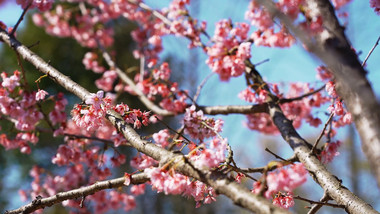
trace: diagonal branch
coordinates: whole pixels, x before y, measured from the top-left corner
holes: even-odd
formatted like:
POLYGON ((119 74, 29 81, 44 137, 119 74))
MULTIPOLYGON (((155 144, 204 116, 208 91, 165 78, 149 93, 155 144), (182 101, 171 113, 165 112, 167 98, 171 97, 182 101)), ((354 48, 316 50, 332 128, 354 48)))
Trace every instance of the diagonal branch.
MULTIPOLYGON (((53 196, 42 198, 38 197, 30 203, 19 208, 14 210, 9 211, 5 211, 5 214, 31 213, 39 209, 43 209, 43 208, 52 206, 52 205, 60 203, 66 200, 75 199, 88 196, 102 190, 116 188, 124 186, 125 178, 121 177, 119 178, 97 182, 89 186, 83 187, 65 192, 60 192, 53 196)), ((143 173, 131 175, 130 180, 131 178, 131 184, 141 184, 150 180, 147 175, 143 173)))
MULTIPOLYGON (((130 143, 135 148, 139 151, 153 158, 163 164, 165 164, 169 162, 176 163, 175 169, 182 174, 189 176, 201 181, 210 186, 218 193, 226 196, 231 199, 234 203, 243 207, 253 212, 262 213, 289 213, 288 211, 275 206, 269 201, 262 197, 256 195, 246 188, 227 178, 226 174, 220 172, 205 170, 196 170, 193 166, 182 154, 168 151, 148 141, 142 139, 142 138, 133 128, 126 124, 120 114, 119 114, 111 110, 107 112, 106 117, 124 136, 130 143)), ((52 79, 60 85, 83 100, 84 100, 91 95, 88 91, 54 68, 18 41, 13 37, 10 37, 8 33, 1 29, 0 30, 0 40, 3 41, 21 55, 24 59, 32 64, 40 71, 46 74, 52 79)))

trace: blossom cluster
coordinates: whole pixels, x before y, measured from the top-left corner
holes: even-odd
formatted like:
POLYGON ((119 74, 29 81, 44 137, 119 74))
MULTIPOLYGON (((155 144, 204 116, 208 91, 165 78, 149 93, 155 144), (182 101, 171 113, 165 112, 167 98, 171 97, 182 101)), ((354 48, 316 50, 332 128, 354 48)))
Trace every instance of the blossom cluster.
MULTIPOLYGON (((66 169, 63 175, 57 175, 45 174, 42 168, 36 166, 29 172, 33 179, 32 185, 32 189, 28 191, 20 190, 19 192, 26 201, 28 193, 33 198, 40 196, 45 197, 57 194, 59 192, 71 190, 71 189, 80 187, 83 183, 87 182, 91 184, 99 180, 103 180, 110 176, 111 172, 109 168, 100 166, 98 161, 104 162, 108 159, 105 155, 101 156, 99 152, 100 148, 95 146, 85 150, 78 144, 60 145, 56 155, 52 160, 53 163, 61 166, 66 166, 66 169), (85 175, 89 173, 92 174, 87 179, 85 175)), ((104 191, 101 191, 86 197, 86 200, 94 203, 94 207, 95 213, 103 213, 112 209, 116 210, 117 209, 123 208, 123 210, 128 211, 136 207, 135 197, 134 194, 138 195, 144 190, 144 186, 138 186, 129 194, 123 191, 123 193, 113 190, 108 192, 104 191)), ((78 212, 88 212, 91 207, 80 206, 80 200, 66 200, 62 205, 66 207, 70 207, 78 212)), ((120 163, 125 163, 125 157, 119 157, 114 157, 112 158, 120 163)))
POLYGON ((185 134, 189 134, 191 137, 196 139, 203 140, 203 139, 216 136, 217 134, 218 133, 222 131, 223 121, 219 119, 217 120, 212 119, 214 118, 208 118, 204 116, 203 111, 199 110, 200 111, 196 111, 196 108, 193 104, 191 107, 187 108, 183 120, 185 128, 185 134))
POLYGON ((147 173, 150 178, 151 182, 153 188, 157 190, 157 192, 163 192, 166 194, 177 194, 175 195, 181 194, 187 197, 193 197, 196 202, 196 207, 200 207, 201 203, 208 204, 214 201, 216 201, 215 196, 217 195, 213 189, 200 181, 194 180, 186 176, 176 173, 172 170, 166 171, 160 168, 156 168, 152 167, 153 168, 147 168, 143 171, 147 173))
MULTIPOLYGON (((275 29, 275 24, 274 24, 270 15, 265 9, 253 0, 250 2, 248 10, 245 14, 245 18, 251 22, 251 25, 255 26, 258 29, 249 36, 253 40, 255 45, 259 46, 280 47, 289 47, 296 41, 287 31, 283 26, 278 30, 275 29)), ((277 1, 276 6, 292 19, 296 19, 300 13, 300 9, 303 3, 303 0, 293 0, 289 1, 277 1)))
POLYGON ((294 206, 294 201, 292 193, 288 192, 285 194, 279 192, 275 197, 273 200, 273 204, 283 208, 287 209, 294 206))
POLYGON ((235 26, 233 26, 231 20, 220 20, 216 25, 214 35, 212 38, 213 45, 207 48, 207 52, 208 58, 206 62, 209 66, 213 72, 217 73, 222 81, 228 81, 231 77, 235 77, 239 76, 244 73, 245 69, 244 60, 251 58, 251 42, 245 42, 249 29, 249 25, 245 23, 235 23, 235 26))
MULTIPOLYGON (((177 113, 183 112, 187 105, 186 101, 187 99, 187 91, 181 91, 178 87, 178 82, 172 82, 169 80, 171 72, 168 63, 164 62, 159 66, 155 68, 153 66, 156 64, 152 63, 151 65, 153 70, 142 79, 139 73, 135 77, 136 86, 137 86, 139 90, 143 92, 149 99, 153 101, 157 99, 161 99, 159 105, 163 108, 169 111, 177 113)), ((136 93, 128 86, 124 89, 132 94, 136 93)))
POLYGON ((70 37, 76 40, 80 44, 85 47, 93 48, 98 46, 98 43, 105 47, 110 47, 113 43, 113 29, 104 25, 113 18, 114 12, 109 8, 113 8, 111 6, 102 1, 82 1, 91 6, 89 8, 83 7, 78 16, 74 11, 70 10, 68 5, 63 4, 59 4, 52 10, 44 12, 43 14, 37 13, 33 15, 33 21, 37 26, 44 27, 47 33, 59 37, 70 37), (104 13, 96 8, 102 8, 108 12, 104 13), (98 28, 99 24, 103 26, 103 28, 98 28), (69 24, 71 23, 76 23, 76 25, 69 24))
MULTIPOLYGON (((288 208, 294 205, 294 202, 292 197, 292 193, 294 189, 306 182, 307 178, 307 172, 302 163, 294 164, 287 167, 282 167, 273 172, 269 172, 266 177, 266 181, 267 189, 264 195, 267 199, 271 198, 273 199, 273 203, 285 208, 288 208), (288 192, 287 195, 278 195, 277 193, 283 191, 288 192)), ((253 188, 252 192, 257 194, 260 190, 262 185, 260 181, 253 183, 253 188)))
POLYGON ((10 121, 19 132, 13 139, 5 134, 1 134, 0 143, 2 145, 7 149, 11 149, 20 148, 21 152, 30 154, 31 150, 28 143, 29 142, 34 144, 38 142, 38 138, 34 132, 37 124, 43 119, 43 115, 37 105, 44 96, 37 96, 44 90, 40 90, 38 92, 23 90, 21 87, 21 76, 20 72, 16 70, 11 76, 4 72, 1 73, 2 80, 0 83, 0 117, 5 120, 10 121))
POLYGON ((31 9, 35 7, 39 9, 41 11, 45 11, 50 10, 54 1, 55 0, 16 0, 16 3, 22 6, 23 9, 25 9, 29 4, 31 9))
POLYGON ((190 158, 189 158, 197 169, 209 169, 214 168, 220 165, 220 163, 224 162, 226 160, 227 140, 228 139, 224 139, 214 138, 209 142, 207 143, 210 145, 206 146, 205 144, 201 144, 204 148, 197 149, 200 147, 198 147, 194 148, 189 154, 190 158))
POLYGON ((252 103, 256 103, 261 104, 265 102, 267 97, 268 92, 266 90, 260 89, 259 89, 257 93, 253 92, 249 86, 248 88, 240 92, 238 95, 239 98, 248 102, 252 103))
MULTIPOLYGON (((292 125, 296 128, 301 127, 303 119, 312 126, 317 127, 323 122, 318 117, 314 117, 312 110, 315 107, 319 107, 323 104, 329 101, 329 98, 321 92, 318 92, 311 95, 300 100, 295 100, 291 102, 287 102, 280 105, 283 111, 285 116, 289 119, 293 121, 292 125)), ((247 119, 246 126, 250 129, 259 131, 266 134, 275 134, 279 132, 271 120, 270 116, 265 113, 247 114, 247 119)), ((296 98, 310 92, 316 90, 306 83, 289 83, 289 90, 287 94, 288 99, 296 98)), ((239 95, 240 98, 246 101, 256 103, 262 103, 265 101, 267 94, 264 90, 259 90, 258 92, 254 92, 249 88, 243 90, 239 95)), ((278 89, 276 84, 273 84, 274 91, 280 99, 285 97, 283 95, 278 93, 278 89)))
POLYGON ((339 141, 334 142, 330 142, 326 143, 325 144, 321 153, 319 156, 320 160, 321 158, 322 163, 327 163, 331 162, 334 158, 340 154, 337 150, 341 145, 341 141, 337 140, 339 141))
POLYGON ((142 112, 137 109, 129 109, 128 105, 124 104, 117 104, 116 106, 112 106, 112 101, 110 97, 103 98, 105 92, 99 91, 95 94, 91 94, 85 101, 86 105, 76 104, 71 112, 73 118, 72 119, 76 124, 79 127, 87 129, 88 131, 96 129, 102 126, 106 123, 105 116, 108 110, 114 110, 121 115, 126 122, 134 125, 134 128, 139 128, 143 125, 148 125, 149 121, 149 112, 142 112))

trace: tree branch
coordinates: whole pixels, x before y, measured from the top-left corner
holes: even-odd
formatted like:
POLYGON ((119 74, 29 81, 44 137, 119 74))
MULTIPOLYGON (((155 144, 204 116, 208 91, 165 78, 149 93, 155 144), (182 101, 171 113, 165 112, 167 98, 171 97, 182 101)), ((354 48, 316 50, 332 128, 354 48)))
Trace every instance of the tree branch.
MULTIPOLYGON (((30 213, 42 208, 49 207, 55 204, 61 203, 62 201, 84 197, 91 195, 102 190, 116 188, 124 186, 125 178, 121 177, 119 178, 97 182, 89 186, 83 187, 65 192, 60 192, 53 196, 42 198, 38 197, 30 203, 19 208, 14 210, 9 211, 5 211, 6 214, 30 213)), ((131 184, 141 184, 150 181, 146 174, 143 173, 131 175, 131 184)))
POLYGON ((317 36, 315 40, 312 40, 305 31, 300 28, 295 26, 291 20, 284 14, 278 10, 272 1, 260 0, 256 0, 267 9, 272 16, 279 19, 294 35, 300 39, 307 49, 321 59, 331 70, 335 78, 338 95, 343 98, 346 105, 352 116, 361 138, 362 146, 364 152, 376 177, 378 186, 380 186, 380 149, 380 106, 370 84, 366 78, 366 73, 358 59, 344 33, 344 28, 339 24, 330 1, 326 0, 310 0, 307 5, 319 11, 321 17, 323 17, 323 26, 325 29, 322 34, 317 36))
POLYGON ((256 83, 263 85, 264 90, 268 91, 268 108, 270 117, 280 132, 284 140, 290 145, 299 161, 303 163, 304 167, 309 171, 313 178, 330 196, 333 199, 340 205, 344 205, 347 211, 351 213, 379 213, 368 204, 351 192, 344 186, 340 182, 337 177, 331 174, 315 155, 310 154, 312 146, 299 135, 293 126, 291 121, 286 118, 282 110, 276 101, 276 97, 271 92, 267 84, 263 80, 259 73, 254 66, 249 60, 245 61, 247 67, 246 71, 256 83))

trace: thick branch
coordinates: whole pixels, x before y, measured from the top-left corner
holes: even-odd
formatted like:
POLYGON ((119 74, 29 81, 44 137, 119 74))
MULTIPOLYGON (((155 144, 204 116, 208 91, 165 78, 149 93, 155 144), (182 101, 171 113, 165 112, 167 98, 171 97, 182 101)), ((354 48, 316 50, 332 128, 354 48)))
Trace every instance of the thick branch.
POLYGON ((343 98, 345 103, 350 111, 361 138, 363 150, 367 157, 377 180, 378 186, 380 185, 380 106, 370 84, 366 78, 366 72, 362 67, 356 55, 352 50, 349 42, 344 34, 344 28, 341 27, 335 15, 334 10, 329 0, 310 0, 308 5, 312 5, 313 9, 317 9, 323 19, 323 24, 325 28, 323 36, 319 36, 316 40, 311 40, 307 33, 300 28, 296 27, 291 20, 277 9, 271 1, 261 0, 256 0, 261 4, 265 6, 272 16, 278 18, 297 37, 298 37, 308 50, 320 58, 330 69, 335 77, 338 94, 343 98))
POLYGON ((286 118, 281 108, 276 102, 276 97, 272 94, 267 86, 254 66, 247 60, 246 62, 247 72, 254 80, 254 82, 264 86, 264 89, 268 91, 269 96, 268 97, 269 105, 268 103, 269 114, 273 122, 279 130, 285 141, 290 145, 299 161, 303 163, 304 167, 309 171, 313 178, 325 191, 333 199, 340 205, 344 205, 346 209, 349 213, 379 213, 368 204, 347 189, 337 178, 337 177, 331 174, 315 155, 311 153, 312 146, 299 135, 293 126, 291 121, 286 118))
MULTIPOLYGON (((13 210, 4 212, 6 214, 30 213, 39 209, 43 209, 43 208, 52 206, 52 205, 60 203, 66 200, 75 199, 88 196, 102 190, 116 188, 124 186, 125 178, 123 177, 110 180, 96 182, 95 184, 89 186, 83 187, 65 192, 61 192, 56 194, 56 195, 45 198, 38 198, 30 203, 20 208, 13 210)), ((148 175, 141 173, 143 174, 136 174, 131 176, 131 184, 141 184, 149 181, 148 175)))
MULTIPOLYGON (((109 111, 106 117, 124 136, 130 143, 134 147, 139 151, 157 160, 162 164, 164 164, 170 161, 176 163, 175 170, 183 174, 190 176, 207 184, 214 188, 217 193, 227 195, 234 203, 254 212, 261 213, 289 213, 288 211, 275 206, 269 201, 264 198, 251 193, 249 190, 233 181, 226 178, 226 175, 219 172, 204 171, 196 170, 190 162, 181 154, 168 151, 148 141, 140 139, 143 138, 135 132, 136 131, 127 124, 124 121, 120 115, 113 111, 109 111)), ((78 96, 80 99, 85 100, 90 94, 89 92, 66 76, 62 74, 43 60, 14 38, 9 36, 8 33, 0 29, 0 39, 3 41, 21 55, 27 61, 34 65, 37 69, 46 74, 59 84, 69 91, 78 96)))

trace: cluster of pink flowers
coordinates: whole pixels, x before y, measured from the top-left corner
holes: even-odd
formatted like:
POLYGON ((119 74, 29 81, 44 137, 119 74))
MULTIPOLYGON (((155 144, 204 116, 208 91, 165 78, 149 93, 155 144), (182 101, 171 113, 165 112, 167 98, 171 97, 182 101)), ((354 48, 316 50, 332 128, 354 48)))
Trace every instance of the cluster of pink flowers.
POLYGON ((294 202, 293 196, 291 192, 287 192, 286 194, 279 192, 275 197, 273 200, 273 204, 283 208, 287 209, 294 206, 295 203, 294 202))
POLYGON ((228 81, 231 77, 235 77, 239 76, 244 73, 245 69, 244 60, 251 58, 251 42, 245 42, 249 29, 249 25, 245 23, 235 23, 235 27, 233 27, 231 20, 220 20, 216 25, 214 35, 212 39, 213 45, 207 48, 207 54, 209 58, 205 61, 209 66, 213 72, 217 73, 222 81, 228 81))
POLYGON ((158 162, 149 156, 148 156, 144 154, 138 154, 130 161, 130 165, 134 168, 140 170, 142 170, 155 165, 159 163, 158 162))
POLYGON ((85 101, 86 105, 76 104, 71 112, 73 117, 72 119, 78 127, 84 128, 88 130, 93 130, 103 126, 106 122, 104 117, 108 109, 112 109, 121 114, 126 122, 134 125, 134 128, 139 128, 143 125, 147 126, 149 122, 149 112, 142 112, 137 109, 129 109, 128 105, 124 104, 117 104, 116 106, 112 106, 112 101, 110 97, 103 98, 105 92, 99 91, 95 94, 91 94, 85 101))
MULTIPOLYGON (((291 120, 294 127, 297 128, 301 127, 303 119, 304 120, 314 127, 318 127, 322 122, 319 118, 313 116, 312 107, 319 107, 323 104, 329 101, 329 98, 324 96, 320 91, 308 97, 303 98, 302 100, 298 100, 281 104, 281 107, 286 117, 291 120)), ((274 134, 278 133, 278 131, 271 119, 266 113, 247 114, 247 120, 246 125, 249 129, 256 130, 266 134, 274 134)), ((289 90, 286 97, 293 98, 298 97, 315 90, 308 85, 310 84, 294 83, 290 83, 289 90)), ((257 93, 253 93, 250 89, 246 89, 239 94, 239 97, 247 101, 251 101, 260 103, 264 102, 266 97, 266 93, 261 90, 257 93)), ((274 85, 274 92, 278 91, 277 85, 274 85)), ((279 98, 283 98, 283 94, 278 94, 279 98)))
POLYGON ((196 202, 196 207, 200 206, 202 202, 208 204, 216 200, 215 198, 216 194, 214 190, 203 183, 199 181, 193 181, 189 177, 176 173, 172 170, 167 171, 157 168, 151 167, 153 168, 146 168, 143 172, 147 173, 150 178, 151 182, 153 188, 159 192, 163 192, 166 194, 181 194, 188 197, 193 197, 196 202))
MULTIPOLYGON (((268 188, 264 195, 267 198, 274 198, 275 194, 280 191, 291 192, 296 188, 306 182, 307 178, 307 172, 302 163, 297 164, 293 164, 288 167, 282 167, 273 172, 269 172, 266 178, 267 186, 268 188)), ((260 182, 254 182, 253 187, 252 193, 256 193, 260 190, 261 184, 260 182)))
POLYGON ((328 68, 325 66, 319 66, 315 69, 317 70, 317 74, 316 76, 319 80, 326 81, 324 82, 331 80, 333 76, 332 75, 328 68))
POLYGON ((15 139, 9 139, 6 134, 1 134, 0 137, 0 145, 4 146, 7 150, 10 149, 14 149, 19 148, 21 152, 26 154, 30 154, 31 150, 30 146, 29 146, 28 142, 35 144, 37 143, 39 139, 38 138, 34 133, 19 133, 13 138, 15 139))
POLYGON ((1 117, 13 123, 16 129, 20 131, 13 140, 8 138, 6 134, 1 134, 0 143, 7 149, 12 149, 19 148, 24 153, 30 153, 31 150, 27 142, 37 143, 38 139, 33 132, 37 123, 43 119, 43 115, 37 106, 37 102, 44 98, 45 91, 41 90, 37 92, 29 92, 20 88, 20 72, 16 70, 13 75, 9 76, 5 72, 1 73, 2 81, 0 84, 0 109, 1 117))
MULTIPOLYGON (((102 167, 98 164, 104 162, 108 159, 106 155, 100 156, 100 149, 95 146, 91 146, 85 151, 81 145, 71 143, 68 145, 62 145, 60 146, 56 155, 51 162, 60 166, 66 166, 66 170, 64 174, 55 176, 48 174, 44 175, 43 170, 36 166, 29 172, 33 179, 32 185, 32 189, 28 191, 21 190, 20 193, 26 201, 28 193, 33 198, 40 196, 45 197, 57 194, 58 192, 71 190, 71 189, 80 187, 87 179, 85 175, 88 173, 92 174, 88 179, 90 184, 100 180, 104 180, 111 175, 110 168, 102 167)), ((110 192, 102 191, 86 197, 86 200, 93 202, 96 213, 103 213, 112 209, 118 209, 123 208, 126 212, 136 207, 135 197, 124 192, 108 191, 110 192)), ((70 200, 62 202, 63 206, 70 207, 78 211, 87 212, 92 208, 85 206, 80 208, 80 200, 70 200)), ((120 156, 116 157, 113 157, 114 161, 117 159, 117 164, 123 164, 125 161, 125 157, 120 156)), ((144 186, 137 186, 132 193, 141 194, 144 190, 144 186)))
POLYGON ((330 81, 326 83, 326 90, 329 95, 333 98, 333 103, 328 107, 328 111, 335 114, 333 115, 339 118, 333 121, 334 127, 339 127, 351 124, 352 120, 352 118, 351 113, 350 113, 344 108, 343 101, 340 100, 335 89, 335 83, 331 81, 330 81))
POLYGON ((169 141, 170 137, 171 137, 168 129, 163 129, 165 130, 161 130, 157 133, 154 133, 152 136, 153 140, 157 143, 156 144, 164 148, 169 145, 169 141))
POLYGON ((31 8, 37 7, 40 11, 45 11, 50 10, 54 1, 55 0, 16 0, 16 3, 22 6, 23 10, 24 9, 30 4, 31 4, 31 8))
POLYGON ((215 137, 209 142, 209 146, 207 147, 206 145, 202 144, 204 148, 199 150, 197 147, 195 150, 190 151, 190 160, 192 160, 194 165, 197 169, 210 169, 216 167, 220 165, 220 163, 224 162, 226 158, 227 140, 225 139, 221 140, 221 139, 215 137))
MULTIPOLYGON (((258 30, 252 33, 250 37, 254 41, 255 45, 259 46, 280 47, 289 47, 296 41, 287 31, 284 27, 281 27, 280 30, 275 31, 275 26, 269 13, 263 8, 253 0, 252 0, 249 5, 248 11, 245 14, 245 18, 251 22, 251 25, 255 26, 258 30)), ((303 4, 303 0, 279 0, 276 4, 279 9, 293 19, 297 18, 300 11, 301 5, 303 4)))
POLYGON ((49 34, 60 37, 71 37, 78 41, 78 43, 85 47, 93 48, 98 46, 97 41, 103 46, 108 47, 113 44, 113 29, 104 24, 111 20, 111 15, 106 12, 112 13, 106 9, 111 6, 101 1, 83 1, 92 6, 89 8, 83 7, 79 15, 71 10, 67 10, 68 5, 60 4, 57 5, 54 10, 48 11, 42 14, 34 14, 33 19, 34 22, 37 26, 44 27, 49 34), (77 24, 76 26, 70 24, 74 19, 77 24), (102 7, 105 11, 96 9, 102 7), (97 27, 100 25, 104 26, 101 28, 97 27))
POLYGON ((188 17, 189 13, 186 7, 190 2, 190 0, 173 0, 170 4, 168 10, 163 10, 164 14, 167 13, 167 16, 172 22, 169 28, 170 30, 170 34, 173 34, 177 36, 187 37, 190 41, 189 48, 194 48, 192 47, 200 46, 201 39, 200 38, 200 34, 205 31, 206 27, 206 22, 200 21, 192 17, 188 17))
POLYGON ((187 108, 184 117, 183 121, 185 126, 185 131, 184 129, 185 134, 189 134, 191 137, 196 139, 203 140, 203 139, 216 136, 216 133, 218 133, 222 131, 223 121, 219 119, 217 120, 212 119, 214 118, 208 118, 204 116, 203 111, 199 110, 200 111, 196 111, 196 108, 193 104, 191 107, 187 108))
POLYGON ((334 158, 340 154, 337 150, 341 146, 341 142, 339 140, 335 142, 330 142, 325 144, 319 158, 320 158, 323 163, 330 163, 334 158))
POLYGON ((105 69, 102 65, 101 66, 97 60, 98 59, 98 55, 96 53, 92 52, 87 52, 84 57, 82 61, 82 62, 87 70, 91 70, 96 73, 102 73, 106 70, 105 69))
POLYGON ((252 103, 256 103, 260 104, 265 102, 267 97, 267 91, 263 90, 264 89, 259 89, 257 93, 253 92, 251 88, 249 86, 248 88, 240 92, 238 95, 239 98, 248 102, 252 103))
MULTIPOLYGON (((178 113, 183 112, 187 105, 186 101, 187 99, 187 91, 181 91, 178 87, 178 83, 169 81, 171 71, 168 65, 169 64, 165 62, 157 68, 153 68, 151 73, 147 76, 141 81, 140 74, 135 75, 135 81, 138 88, 151 100, 156 100, 157 97, 161 98, 159 105, 166 110, 178 113)), ((132 94, 136 93, 127 86, 124 89, 132 94)), ((151 66, 153 67, 154 63, 151 66)))

